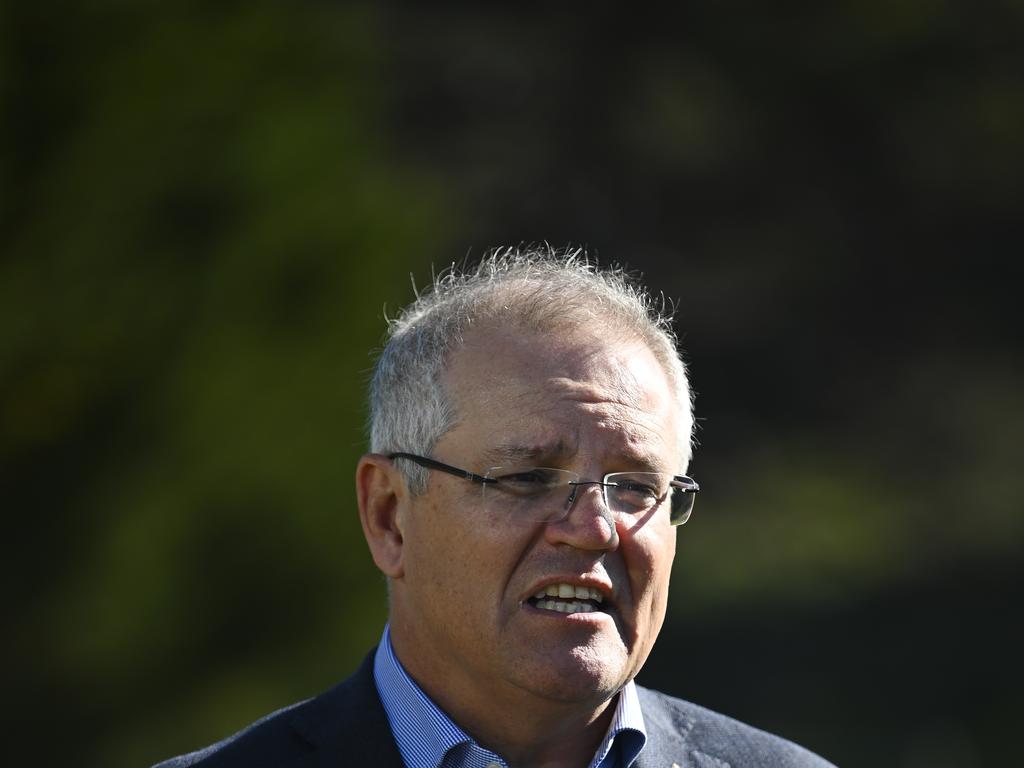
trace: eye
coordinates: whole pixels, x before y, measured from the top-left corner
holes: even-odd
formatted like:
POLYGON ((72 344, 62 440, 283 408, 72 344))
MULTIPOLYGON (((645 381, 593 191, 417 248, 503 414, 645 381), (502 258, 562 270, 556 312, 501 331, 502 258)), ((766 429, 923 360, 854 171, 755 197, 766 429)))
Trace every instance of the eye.
POLYGON ((643 513, 659 504, 665 497, 671 477, 657 473, 617 473, 606 477, 608 500, 624 512, 643 513))
POLYGON ((628 494, 632 496, 650 499, 656 499, 660 497, 659 488, 650 484, 634 480, 620 480, 615 483, 616 488, 619 493, 628 494))
POLYGON ((543 468, 529 468, 521 471, 492 475, 497 482, 497 487, 508 492, 526 495, 537 493, 542 493, 562 483, 561 471, 543 468))

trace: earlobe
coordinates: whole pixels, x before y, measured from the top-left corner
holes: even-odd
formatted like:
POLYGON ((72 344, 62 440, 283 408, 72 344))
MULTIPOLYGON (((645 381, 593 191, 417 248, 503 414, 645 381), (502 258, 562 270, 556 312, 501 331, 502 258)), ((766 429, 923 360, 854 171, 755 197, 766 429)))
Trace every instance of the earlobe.
POLYGON ((388 458, 379 454, 367 453, 359 460, 356 472, 356 487, 361 525, 375 564, 388 578, 397 579, 404 575, 403 549, 404 539, 399 505, 407 496, 407 490, 400 474, 388 458))

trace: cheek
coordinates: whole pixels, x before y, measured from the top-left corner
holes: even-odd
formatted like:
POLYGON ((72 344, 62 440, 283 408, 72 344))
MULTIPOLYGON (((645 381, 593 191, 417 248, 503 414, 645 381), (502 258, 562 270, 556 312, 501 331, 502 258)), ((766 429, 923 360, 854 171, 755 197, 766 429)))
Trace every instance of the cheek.
POLYGON ((458 570, 463 564, 463 559, 449 555, 460 548, 462 532, 452 526, 444 504, 421 504, 416 505, 411 511, 404 532, 405 578, 411 589, 424 592, 423 600, 433 592, 448 592, 453 584, 458 583, 458 570))
POLYGON ((408 525, 405 545, 407 553, 406 579, 422 594, 422 599, 451 605, 468 603, 470 595, 479 595, 487 589, 499 567, 500 547, 495 546, 493 530, 473 519, 473 509, 467 509, 461 500, 441 497, 433 504, 417 506, 408 525))
POLYGON ((645 613, 645 656, 650 653, 663 625, 667 609, 671 573, 675 550, 675 529, 672 529, 671 538, 660 541, 653 558, 652 575, 647 586, 645 613))
POLYGON ((659 626, 663 620, 667 603, 670 579, 675 552, 675 528, 659 531, 641 532, 634 542, 633 555, 634 564, 632 568, 637 578, 637 597, 642 611, 646 614, 645 618, 659 626))

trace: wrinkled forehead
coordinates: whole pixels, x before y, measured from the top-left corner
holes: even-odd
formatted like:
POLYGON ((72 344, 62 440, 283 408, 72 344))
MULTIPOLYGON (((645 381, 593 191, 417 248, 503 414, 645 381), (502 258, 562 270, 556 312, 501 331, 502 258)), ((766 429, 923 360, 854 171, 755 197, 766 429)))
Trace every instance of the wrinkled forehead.
POLYGON ((625 399, 634 405, 646 384, 660 384, 665 378, 665 373, 649 349, 637 338, 620 333, 603 336, 590 329, 561 329, 549 331, 525 330, 512 327, 479 327, 465 334, 463 343, 451 351, 443 380, 451 393, 486 395, 491 390, 523 389, 524 394, 550 393, 557 396, 585 399, 602 395, 625 399))
POLYGON ((475 329, 452 355, 445 373, 445 387, 455 412, 457 434, 477 447, 506 446, 543 455, 546 446, 556 446, 563 452, 580 442, 582 431, 599 436, 603 447, 636 457, 678 452, 680 418, 673 387, 653 353, 637 338, 622 337, 601 338, 593 332, 576 330, 553 333, 524 333, 508 328, 475 329))

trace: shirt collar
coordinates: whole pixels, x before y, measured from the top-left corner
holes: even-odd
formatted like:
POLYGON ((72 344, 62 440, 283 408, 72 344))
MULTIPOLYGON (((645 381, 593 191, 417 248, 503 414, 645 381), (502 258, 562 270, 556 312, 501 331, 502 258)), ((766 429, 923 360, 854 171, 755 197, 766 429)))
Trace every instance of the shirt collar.
MULTIPOLYGON (((479 746, 434 703, 408 675, 395 655, 390 640, 390 627, 386 625, 375 655, 374 672, 376 686, 405 765, 437 768, 443 765, 482 766, 494 761, 506 765, 499 756, 479 746)), ((633 762, 645 745, 647 736, 639 700, 634 683, 630 680, 620 692, 611 724, 591 763, 591 768, 625 768, 633 762)))

